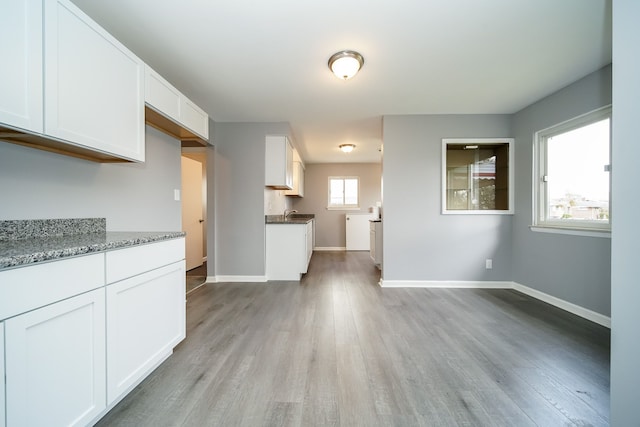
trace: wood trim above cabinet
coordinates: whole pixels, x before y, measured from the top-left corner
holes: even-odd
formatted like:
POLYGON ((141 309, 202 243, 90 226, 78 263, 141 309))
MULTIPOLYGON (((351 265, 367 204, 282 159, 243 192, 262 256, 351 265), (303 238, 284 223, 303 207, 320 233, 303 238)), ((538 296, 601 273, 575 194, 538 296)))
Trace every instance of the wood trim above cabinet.
POLYGON ((73 157, 100 163, 127 163, 132 162, 132 160, 121 158, 114 155, 75 145, 67 141, 62 141, 49 136, 22 131, 5 126, 0 125, 0 141, 11 143, 18 145, 73 157))

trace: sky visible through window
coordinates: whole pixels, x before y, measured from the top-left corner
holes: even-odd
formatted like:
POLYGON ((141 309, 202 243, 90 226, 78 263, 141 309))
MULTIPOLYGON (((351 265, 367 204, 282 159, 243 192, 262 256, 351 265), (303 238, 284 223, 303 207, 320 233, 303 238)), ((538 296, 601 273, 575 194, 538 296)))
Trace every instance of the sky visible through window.
POLYGON ((547 144, 549 199, 561 199, 569 195, 580 196, 587 200, 609 202, 609 172, 605 172, 605 165, 609 165, 609 140, 610 134, 609 119, 605 119, 571 131, 557 135, 548 139, 547 144))

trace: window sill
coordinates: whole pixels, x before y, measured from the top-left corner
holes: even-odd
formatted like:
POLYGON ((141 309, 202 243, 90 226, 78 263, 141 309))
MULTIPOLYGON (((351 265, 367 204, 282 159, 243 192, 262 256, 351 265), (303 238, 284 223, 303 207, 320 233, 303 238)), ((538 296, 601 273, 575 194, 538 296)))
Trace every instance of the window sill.
POLYGON ((611 234, 610 230, 581 229, 575 228, 567 228, 544 226, 533 226, 529 226, 531 231, 555 234, 561 234, 581 236, 588 237, 611 238, 611 234))
POLYGON ((358 206, 329 206, 328 205, 327 210, 331 210, 350 211, 356 211, 360 210, 360 207, 358 206))
POLYGON ((442 210, 441 213, 443 215, 514 215, 513 210, 442 210))

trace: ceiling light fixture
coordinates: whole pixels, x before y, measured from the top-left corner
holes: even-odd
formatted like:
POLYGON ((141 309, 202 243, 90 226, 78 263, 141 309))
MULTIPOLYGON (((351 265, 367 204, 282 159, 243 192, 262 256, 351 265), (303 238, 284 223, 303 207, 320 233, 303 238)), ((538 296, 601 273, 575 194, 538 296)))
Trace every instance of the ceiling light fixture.
POLYGON ((355 148, 355 144, 342 144, 340 145, 339 146, 340 150, 346 153, 350 153, 355 148))
POLYGON ((334 54, 329 58, 328 65, 331 71, 340 79, 347 80, 356 75, 364 63, 364 59, 362 55, 357 52, 348 50, 344 50, 334 54))

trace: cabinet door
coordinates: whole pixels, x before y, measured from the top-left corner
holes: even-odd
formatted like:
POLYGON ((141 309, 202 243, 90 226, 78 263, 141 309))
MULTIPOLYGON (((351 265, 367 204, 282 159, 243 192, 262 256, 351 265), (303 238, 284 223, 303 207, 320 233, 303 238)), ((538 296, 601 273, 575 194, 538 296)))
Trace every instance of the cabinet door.
MULTIPOLYGON (((5 379, 4 370, 5 367, 4 358, 5 351, 4 346, 4 323, 0 321, 0 379, 5 379)), ((0 381, 0 427, 5 427, 5 386, 4 381, 0 381)))
POLYGON ((99 151, 135 161, 144 161, 144 64, 126 48, 67 0, 45 0, 44 19, 45 24, 44 45, 45 134, 99 151))
POLYGON ((305 182, 304 178, 305 170, 301 162, 298 162, 298 185, 297 183, 298 191, 298 196, 300 197, 304 197, 304 188, 305 182))
POLYGON ((373 225, 373 223, 370 224, 372 224, 370 230, 370 257, 375 264, 376 258, 376 244, 375 229, 373 225))
POLYGON ((166 358, 171 354, 174 346, 185 338, 185 321, 185 274, 184 260, 107 286, 107 396, 109 405, 137 384, 166 358))
POLYGON ((105 385, 105 306, 104 289, 99 289, 5 320, 7 426, 20 426, 86 425, 106 408, 105 385))
POLYGON ((181 97, 180 121, 185 127, 200 136, 205 140, 209 140, 209 128, 208 115, 195 104, 183 95, 181 97))
POLYGON ((293 182, 292 180, 293 190, 285 190, 285 195, 289 196, 293 196, 304 197, 304 169, 300 161, 293 161, 293 182))
POLYGON ((179 122, 180 117, 181 93, 160 75, 148 66, 145 66, 145 102, 155 110, 176 122, 179 122))
POLYGON ((290 190, 293 188, 293 147, 286 136, 267 136, 265 142, 265 186, 281 189, 290 190))
POLYGON ((0 123, 27 130, 41 133, 43 128, 42 69, 42 3, 38 1, 12 0, 2 0, 0 7, 0 56, 3 60, 3 64, 0 68, 0 123))
POLYGON ((306 224, 306 261, 303 272, 305 273, 308 271, 308 267, 313 251, 313 220, 306 224))

